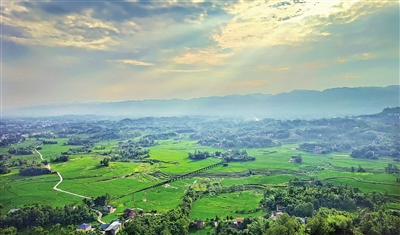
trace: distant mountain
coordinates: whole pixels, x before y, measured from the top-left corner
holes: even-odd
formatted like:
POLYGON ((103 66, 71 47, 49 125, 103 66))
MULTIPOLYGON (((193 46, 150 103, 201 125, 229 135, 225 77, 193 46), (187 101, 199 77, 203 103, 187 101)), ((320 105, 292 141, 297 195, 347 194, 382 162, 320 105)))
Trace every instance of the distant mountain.
POLYGON ((4 110, 3 115, 8 117, 17 116, 48 116, 71 115, 91 115, 114 116, 136 117, 155 116, 184 116, 195 115, 218 116, 232 116, 266 118, 264 117, 286 119, 334 117, 343 116, 365 115, 377 113, 387 107, 396 107, 400 106, 399 102, 400 96, 399 94, 400 86, 379 87, 337 88, 329 89, 323 91, 305 90, 295 90, 291 92, 269 95, 260 93, 247 95, 232 95, 221 97, 214 96, 210 97, 197 98, 188 100, 175 99, 169 100, 136 100, 117 102, 91 103, 81 103, 27 107, 14 109, 4 110))

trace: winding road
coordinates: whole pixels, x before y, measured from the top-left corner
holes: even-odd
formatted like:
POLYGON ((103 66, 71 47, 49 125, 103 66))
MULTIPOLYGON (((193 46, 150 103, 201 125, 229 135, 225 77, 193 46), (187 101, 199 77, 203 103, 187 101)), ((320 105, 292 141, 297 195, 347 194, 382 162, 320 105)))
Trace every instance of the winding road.
MULTIPOLYGON (((62 183, 63 179, 62 175, 58 172, 56 172, 60 179, 60 180, 53 188, 54 190, 65 193, 78 197, 83 198, 90 199, 90 197, 85 196, 74 193, 60 189, 57 187, 62 183)), ((106 223, 101 220, 102 216, 102 213, 99 211, 92 208, 90 208, 98 214, 97 221, 102 224, 104 224, 106 223)), ((35 149, 36 153, 38 153, 42 161, 44 161, 44 160, 41 153, 35 149)), ((45 165, 46 168, 50 170, 51 170, 50 163, 47 164, 49 165, 45 165)))

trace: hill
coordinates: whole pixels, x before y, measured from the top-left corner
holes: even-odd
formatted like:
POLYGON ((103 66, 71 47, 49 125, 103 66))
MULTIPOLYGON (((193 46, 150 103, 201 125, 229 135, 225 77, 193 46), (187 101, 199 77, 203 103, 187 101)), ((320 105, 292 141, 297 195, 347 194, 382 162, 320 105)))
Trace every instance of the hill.
POLYGON ((395 107, 399 106, 399 90, 400 86, 379 87, 337 88, 328 89, 323 91, 307 90, 295 90, 291 92, 272 95, 265 94, 235 95, 220 97, 215 96, 209 97, 196 98, 188 100, 177 99, 167 100, 133 100, 117 102, 89 103, 78 103, 58 105, 35 106, 4 110, 3 115, 8 117, 19 116, 48 116, 71 115, 94 115, 140 117, 151 116, 177 116, 196 115, 219 116, 238 116, 245 117, 293 119, 300 118, 315 118, 345 116, 379 113, 383 108, 390 107, 395 107))

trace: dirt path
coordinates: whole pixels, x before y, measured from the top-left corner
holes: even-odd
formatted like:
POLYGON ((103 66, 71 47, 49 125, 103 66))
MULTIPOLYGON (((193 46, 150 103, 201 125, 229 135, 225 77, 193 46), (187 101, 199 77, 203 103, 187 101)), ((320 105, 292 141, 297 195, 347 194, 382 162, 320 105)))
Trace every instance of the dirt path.
POLYGON ((101 220, 102 218, 102 212, 98 211, 100 210, 91 209, 96 212, 97 212, 98 215, 97 220, 99 223, 104 224, 106 223, 101 220))
MULTIPOLYGON (((58 172, 57 173, 58 177, 59 175, 60 181, 52 188, 55 190, 60 192, 65 193, 78 197, 83 198, 90 199, 90 197, 85 196, 74 193, 67 191, 59 189, 58 186, 62 183, 63 179, 62 175, 58 172)), ((90 208, 98 214, 97 221, 102 224, 104 224, 106 223, 101 220, 102 218, 102 213, 99 211, 92 208, 90 208)), ((35 149, 36 153, 38 153, 42 161, 44 161, 44 160, 41 153, 35 149)), ((50 170, 51 170, 50 163, 47 165, 44 166, 50 170)))
MULTIPOLYGON (((38 153, 42 161, 44 161, 44 160, 41 153, 35 149, 36 153, 38 153)), ((47 164, 49 165, 44 165, 47 169, 51 170, 50 165, 50 163, 47 164)))

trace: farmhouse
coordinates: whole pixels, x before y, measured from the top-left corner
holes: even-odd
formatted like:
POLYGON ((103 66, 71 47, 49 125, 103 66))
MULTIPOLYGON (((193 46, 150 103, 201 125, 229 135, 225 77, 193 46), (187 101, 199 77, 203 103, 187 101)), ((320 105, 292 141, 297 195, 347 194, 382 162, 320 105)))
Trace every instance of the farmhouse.
POLYGON ((236 223, 239 224, 243 222, 244 218, 236 218, 236 223))
POLYGON ((125 214, 123 215, 128 215, 130 219, 131 218, 134 217, 136 214, 134 210, 129 208, 125 209, 123 213, 125 214))
POLYGON ((122 225, 119 221, 115 221, 111 223, 108 228, 105 229, 105 234, 108 235, 113 235, 117 234, 122 225))
POLYGON ((283 212, 273 212, 270 217, 271 219, 275 220, 279 218, 283 215, 283 212))
POLYGON ((193 221, 196 223, 197 228, 199 228, 199 229, 204 227, 204 222, 201 220, 197 220, 193 221))
POLYGON ((116 208, 112 207, 114 206, 108 205, 106 205, 103 207, 103 211, 107 212, 111 214, 111 213, 115 212, 116 208))
POLYGON ((77 230, 80 231, 88 231, 92 229, 91 224, 89 224, 83 223, 82 225, 78 226, 77 230))
POLYGON ((104 224, 101 224, 99 228, 100 231, 103 231, 108 228, 110 224, 108 223, 104 224))
POLYGON ((279 212, 284 212, 285 211, 285 207, 282 205, 277 205, 276 207, 276 211, 279 212))

